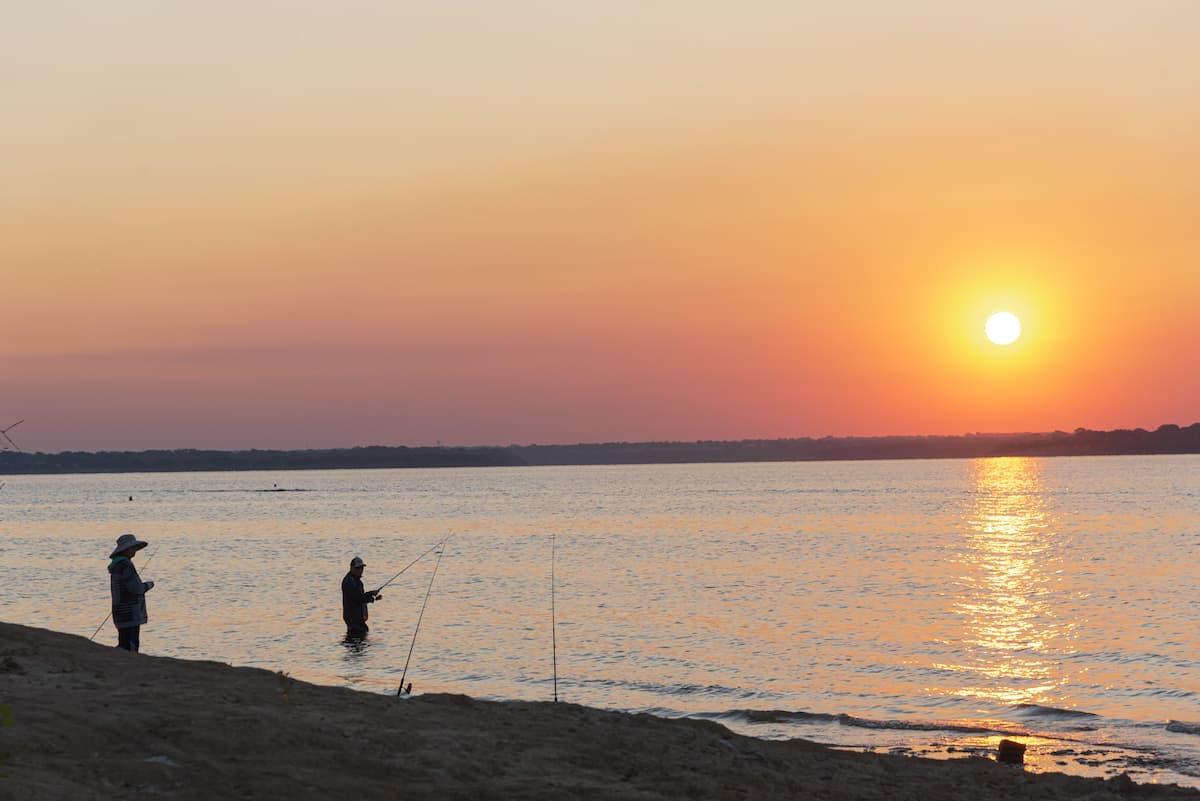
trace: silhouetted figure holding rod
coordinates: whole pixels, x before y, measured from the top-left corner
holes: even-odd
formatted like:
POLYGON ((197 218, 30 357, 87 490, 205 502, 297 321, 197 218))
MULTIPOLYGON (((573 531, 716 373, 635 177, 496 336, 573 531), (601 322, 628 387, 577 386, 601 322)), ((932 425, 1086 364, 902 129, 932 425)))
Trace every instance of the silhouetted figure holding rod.
POLYGON ((146 542, 138 540, 133 534, 123 534, 117 540, 115 549, 110 555, 111 562, 108 566, 112 600, 112 619, 118 633, 118 647, 135 653, 139 651, 140 626, 148 622, 145 594, 154 587, 154 581, 142 582, 132 561, 136 552, 147 546, 146 542))
POLYGON ((351 560, 349 571, 343 579, 342 584, 343 619, 347 626, 347 637, 362 637, 370 630, 367 624, 368 612, 367 605, 381 599, 382 595, 379 590, 366 591, 361 579, 365 565, 362 559, 356 556, 351 560))

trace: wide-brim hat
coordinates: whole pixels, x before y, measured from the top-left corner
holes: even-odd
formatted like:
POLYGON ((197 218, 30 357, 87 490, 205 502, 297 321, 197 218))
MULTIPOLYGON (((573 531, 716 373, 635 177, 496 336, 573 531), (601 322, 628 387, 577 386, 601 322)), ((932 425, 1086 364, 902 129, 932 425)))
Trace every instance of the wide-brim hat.
POLYGON ((116 540, 116 547, 109 557, 114 558, 123 552, 131 548, 139 550, 146 547, 148 543, 137 539, 133 534, 123 534, 116 540))

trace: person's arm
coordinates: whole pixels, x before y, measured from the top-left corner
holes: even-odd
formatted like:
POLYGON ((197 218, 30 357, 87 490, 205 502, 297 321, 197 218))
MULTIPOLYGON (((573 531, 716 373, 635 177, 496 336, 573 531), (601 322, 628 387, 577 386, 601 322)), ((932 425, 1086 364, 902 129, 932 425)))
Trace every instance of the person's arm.
POLYGON ((342 590, 344 602, 351 604, 361 604, 370 603, 374 601, 373 592, 362 590, 359 582, 349 575, 343 581, 342 586, 342 590))
POLYGON ((123 579, 124 589, 129 593, 135 595, 143 595, 154 587, 154 581, 142 582, 135 569, 130 565, 123 579))

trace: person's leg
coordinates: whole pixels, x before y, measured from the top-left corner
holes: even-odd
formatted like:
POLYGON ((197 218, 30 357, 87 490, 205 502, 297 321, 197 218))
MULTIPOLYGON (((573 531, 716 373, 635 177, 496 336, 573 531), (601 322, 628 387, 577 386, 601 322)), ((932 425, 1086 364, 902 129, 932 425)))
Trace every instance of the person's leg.
POLYGON ((135 626, 130 629, 130 650, 135 653, 139 652, 140 648, 140 626, 135 626))
POLYGON ((125 650, 134 650, 131 645, 130 636, 133 630, 129 628, 118 629, 118 648, 125 650))

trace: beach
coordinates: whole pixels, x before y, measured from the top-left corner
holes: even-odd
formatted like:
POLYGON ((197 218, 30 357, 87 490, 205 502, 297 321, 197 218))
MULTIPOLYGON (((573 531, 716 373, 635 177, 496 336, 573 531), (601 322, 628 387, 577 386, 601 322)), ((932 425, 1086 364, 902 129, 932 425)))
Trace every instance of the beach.
POLYGON ((713 722, 604 711, 567 703, 479 701, 462 695, 436 694, 400 698, 296 681, 283 672, 129 653, 76 636, 0 622, 0 702, 7 707, 0 733, 0 793, 4 799, 415 798, 462 799, 799 799, 1015 799, 1200 798, 1200 791, 1169 785, 1136 784, 1123 775, 1109 780, 1027 772, 1020 767, 978 757, 946 760, 835 750, 803 740, 769 741, 738 735, 713 722))

